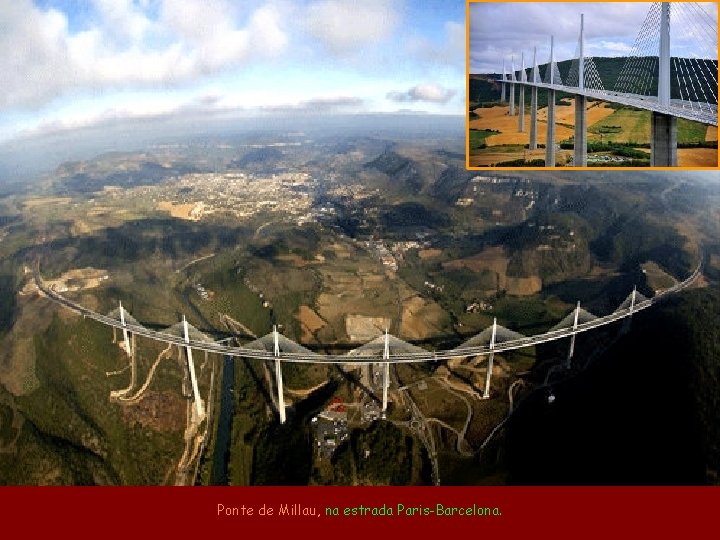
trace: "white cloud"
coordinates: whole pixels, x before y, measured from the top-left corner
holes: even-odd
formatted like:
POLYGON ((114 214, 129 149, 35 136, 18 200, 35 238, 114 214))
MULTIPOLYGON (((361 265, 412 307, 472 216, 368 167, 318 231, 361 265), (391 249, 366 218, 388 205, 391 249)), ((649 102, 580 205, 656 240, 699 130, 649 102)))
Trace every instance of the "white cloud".
POLYGON ((259 110, 275 112, 293 111, 300 112, 315 112, 345 111, 354 110, 363 105, 364 101, 360 98, 351 96, 323 96, 300 101, 292 104, 280 104, 266 105, 259 107, 259 110))
POLYGON ((134 5, 133 0, 93 0, 93 3, 100 16, 102 26, 106 29, 108 37, 121 41, 128 39, 135 43, 141 41, 146 33, 154 25, 151 21, 142 11, 139 6, 134 5))
POLYGON ((591 54, 595 53, 599 55, 611 53, 614 54, 627 54, 632 53, 633 47, 627 43, 616 41, 610 41, 602 40, 597 43, 593 43, 588 46, 588 52, 591 54))
POLYGON ((30 0, 16 0, 3 5, 0 11, 0 70, 3 74, 3 83, 0 87, 0 109, 15 106, 28 106, 44 102, 73 87, 97 88, 154 84, 170 84, 261 58, 273 57, 283 52, 288 42, 279 11, 271 4, 262 5, 250 13, 244 26, 237 25, 236 4, 222 0, 161 0, 158 20, 152 20, 140 10, 140 5, 128 0, 94 0, 99 16, 95 24, 76 33, 69 32, 67 17, 59 11, 38 9, 30 0))
MULTIPOLYGON (((565 60, 575 56, 579 34, 580 15, 584 14, 585 45, 588 52, 598 56, 622 56, 630 53, 637 38, 643 28, 652 4, 647 2, 562 2, 554 3, 540 2, 523 4, 520 11, 514 3, 478 2, 470 4, 470 29, 471 73, 500 72, 503 58, 509 62, 511 54, 515 55, 516 66, 519 66, 519 55, 524 51, 527 66, 531 64, 533 48, 537 47, 538 63, 548 62, 550 35, 554 36, 555 60, 565 60)), ((717 54, 717 6, 713 3, 672 2, 671 7, 671 54, 696 55, 715 58, 717 54), (692 35, 692 27, 706 30, 702 37, 692 35), (705 17, 698 10, 706 12, 705 17)), ((642 32, 644 47, 656 47, 659 33, 648 32, 646 27, 642 32)), ((653 15, 649 22, 657 24, 653 15)))
POLYGON ((377 44, 390 37, 400 20, 400 16, 397 2, 385 0, 366 0, 359 2, 343 0, 321 0, 308 5, 305 20, 305 26, 310 34, 320 40, 333 54, 342 55, 356 53, 358 48, 377 44))
POLYGON ((456 90, 447 89, 436 83, 427 83, 417 85, 404 92, 392 91, 387 94, 387 99, 397 102, 417 102, 446 103, 456 94, 456 90))
POLYGON ((444 40, 440 45, 432 42, 423 36, 419 36, 410 40, 409 47, 411 53, 417 56, 423 61, 450 65, 458 68, 464 71, 465 67, 464 62, 465 48, 465 24, 452 21, 447 21, 444 26, 445 33, 444 40))

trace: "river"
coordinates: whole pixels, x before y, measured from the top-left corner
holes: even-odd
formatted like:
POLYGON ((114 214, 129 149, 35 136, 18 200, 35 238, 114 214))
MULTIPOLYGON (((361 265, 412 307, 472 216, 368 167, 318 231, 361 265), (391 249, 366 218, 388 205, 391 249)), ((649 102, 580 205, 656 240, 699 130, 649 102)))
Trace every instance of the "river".
POLYGON ((234 395, 235 361, 232 357, 226 356, 223 359, 223 365, 220 398, 219 416, 215 438, 214 452, 212 458, 212 470, 211 485, 228 485, 228 463, 230 455, 230 444, 234 411, 234 395))

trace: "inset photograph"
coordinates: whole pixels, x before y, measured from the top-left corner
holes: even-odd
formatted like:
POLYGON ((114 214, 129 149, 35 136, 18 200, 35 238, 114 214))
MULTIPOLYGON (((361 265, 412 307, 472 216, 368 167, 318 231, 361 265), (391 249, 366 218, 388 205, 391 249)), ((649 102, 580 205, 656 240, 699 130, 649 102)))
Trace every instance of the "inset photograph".
POLYGON ((517 168, 573 167, 630 168, 670 167, 707 169, 718 168, 718 2, 577 2, 559 3, 470 2, 468 8, 468 77, 467 166, 473 169, 498 167, 517 168))

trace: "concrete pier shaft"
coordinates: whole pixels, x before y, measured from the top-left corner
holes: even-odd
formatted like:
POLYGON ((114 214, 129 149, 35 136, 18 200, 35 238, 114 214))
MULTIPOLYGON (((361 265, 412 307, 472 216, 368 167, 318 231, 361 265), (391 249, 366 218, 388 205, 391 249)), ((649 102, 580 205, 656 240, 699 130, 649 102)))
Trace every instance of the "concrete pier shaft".
POLYGON ((497 320, 495 317, 494 319, 489 347, 490 351, 488 361, 488 365, 486 375, 483 399, 490 399, 490 389, 492 374, 494 357, 494 353, 497 330, 497 320))
POLYGON ((586 112, 587 104, 587 96, 575 95, 575 121, 574 144, 574 166, 583 167, 587 167, 587 116, 586 112))
POLYGON ((525 126, 525 121, 524 123, 525 115, 525 107, 524 103, 525 91, 525 85, 519 85, 518 90, 518 132, 524 132, 525 126))
POLYGON ((551 89, 548 90, 547 121, 545 163, 545 167, 555 167, 556 158, 555 153, 555 109, 556 91, 551 89))
POLYGON ((651 122, 651 166, 658 167, 672 167, 677 166, 677 121, 676 117, 656 112, 653 112, 651 122))
POLYGON ((515 85, 512 81, 510 84, 509 97, 509 115, 514 117, 515 113, 515 85))
MULTIPOLYGON (((280 420, 280 424, 284 424, 286 420, 286 412, 283 391, 283 383, 281 363, 279 359, 275 359, 275 369, 279 416, 280 420)), ((277 330, 277 326, 273 326, 274 356, 278 358, 280 354, 279 339, 279 334, 277 330)))
POLYGON ((531 89, 530 122, 529 147, 530 150, 537 150, 537 87, 533 86, 531 89))

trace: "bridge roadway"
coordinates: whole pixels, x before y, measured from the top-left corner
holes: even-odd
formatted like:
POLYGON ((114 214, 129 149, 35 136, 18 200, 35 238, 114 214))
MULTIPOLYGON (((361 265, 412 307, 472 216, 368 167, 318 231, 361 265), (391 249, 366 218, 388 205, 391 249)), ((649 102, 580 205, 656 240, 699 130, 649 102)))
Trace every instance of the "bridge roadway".
MULTIPOLYGON (((95 312, 62 296, 54 290, 45 286, 37 270, 33 276, 39 289, 52 300, 77 313, 106 325, 121 329, 125 329, 129 332, 165 343, 228 356, 299 363, 355 364, 363 362, 378 362, 378 354, 331 355, 281 352, 277 355, 272 351, 265 351, 225 345, 221 343, 191 340, 187 343, 183 337, 152 330, 141 326, 129 324, 124 325, 118 320, 95 312)), ((571 327, 554 330, 541 334, 495 343, 493 350, 496 353, 524 348, 568 337, 613 323, 660 302, 668 296, 689 286, 697 279, 701 272, 702 262, 687 279, 649 299, 638 302, 631 308, 619 309, 612 313, 578 325, 575 329, 571 327)), ((475 356, 491 353, 489 345, 456 348, 439 351, 407 352, 392 353, 389 359, 389 363, 417 363, 475 356)))
POLYGON ((525 81, 497 79, 500 83, 522 85, 589 97, 600 100, 634 107, 714 126, 718 127, 718 106, 714 104, 703 103, 672 99, 669 106, 661 106, 656 96, 646 96, 606 90, 600 90, 587 88, 581 89, 577 87, 525 81))

